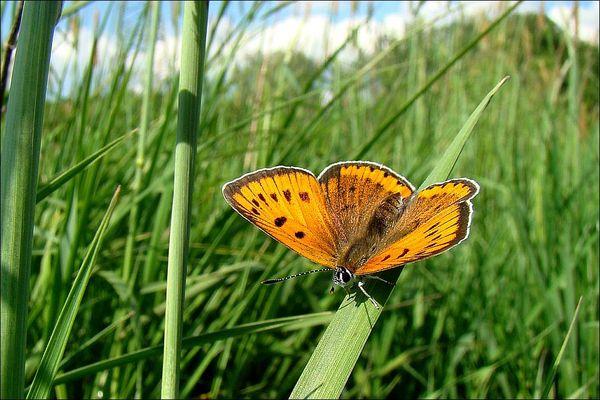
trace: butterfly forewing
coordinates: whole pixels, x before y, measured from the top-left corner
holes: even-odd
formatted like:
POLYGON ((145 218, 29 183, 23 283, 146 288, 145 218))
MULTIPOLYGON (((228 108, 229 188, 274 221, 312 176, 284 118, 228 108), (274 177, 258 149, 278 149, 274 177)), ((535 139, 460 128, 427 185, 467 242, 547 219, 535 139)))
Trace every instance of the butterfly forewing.
POLYGON ((366 234, 368 225, 377 207, 391 194, 400 193, 403 198, 410 197, 414 189, 406 179, 385 166, 369 162, 359 161, 355 162, 343 162, 334 164, 325 169, 318 178, 324 194, 327 207, 335 225, 336 233, 340 241, 339 246, 342 250, 344 246, 350 244, 355 240, 366 234))
POLYGON ((331 267, 335 267, 336 242, 332 221, 325 205, 325 199, 315 175, 306 170, 290 167, 277 167, 257 171, 226 184, 223 188, 223 194, 230 205, 239 213, 262 230, 288 247, 314 262, 331 267))
POLYGON ((391 230, 381 251, 370 259, 356 271, 357 275, 371 274, 438 254, 458 244, 468 236, 472 212, 471 199, 478 193, 478 186, 475 182, 467 179, 456 179, 427 187, 410 199, 403 213, 395 227, 391 230))

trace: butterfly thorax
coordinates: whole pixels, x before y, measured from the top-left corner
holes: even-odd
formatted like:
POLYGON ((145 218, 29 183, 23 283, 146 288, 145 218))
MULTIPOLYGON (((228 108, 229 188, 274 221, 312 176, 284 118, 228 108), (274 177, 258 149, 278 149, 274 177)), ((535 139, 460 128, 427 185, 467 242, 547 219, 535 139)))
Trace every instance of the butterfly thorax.
POLYGON ((396 223, 400 218, 405 208, 405 204, 402 197, 399 193, 395 193, 384 199, 375 209, 365 229, 365 234, 351 241, 344 248, 338 260, 338 266, 346 268, 350 271, 354 272, 367 262, 371 257, 375 255, 385 246, 389 235, 396 223))

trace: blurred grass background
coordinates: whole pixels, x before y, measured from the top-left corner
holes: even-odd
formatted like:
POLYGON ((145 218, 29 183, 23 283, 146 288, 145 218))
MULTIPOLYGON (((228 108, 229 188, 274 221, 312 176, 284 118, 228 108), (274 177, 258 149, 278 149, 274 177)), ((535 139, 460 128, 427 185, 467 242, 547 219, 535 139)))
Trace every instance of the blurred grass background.
MULTIPOLYGON (((470 177, 481 183, 470 239, 452 252, 406 267, 347 384, 343 397, 539 397, 563 342, 580 296, 584 297, 575 326, 553 382, 552 397, 600 397, 598 297, 599 165, 598 46, 573 39, 542 14, 514 14, 488 35, 423 96, 372 147, 364 158, 384 163, 419 185, 481 98, 506 74, 512 77, 481 118, 452 175, 470 177)), ((189 341, 182 352, 181 395, 185 397, 284 397, 289 395, 328 321, 343 296, 327 294, 330 276, 311 276, 270 287, 258 286, 259 280, 312 268, 308 262, 262 234, 228 208, 221 195, 221 184, 253 169, 280 164, 301 166, 317 173, 331 163, 350 158, 392 114, 441 67, 490 22, 483 17, 461 18, 442 26, 425 23, 417 11, 404 39, 380 35, 374 54, 362 53, 353 34, 328 58, 318 61, 292 49, 272 54, 254 53, 242 64, 233 61, 247 40, 289 5, 285 3, 253 3, 219 41, 209 39, 192 213, 191 250, 184 314, 184 337, 215 332, 219 334, 189 341), (267 329, 247 324, 294 316, 299 318, 266 323, 267 329), (358 53, 351 62, 340 58, 346 48, 358 53)), ((50 72, 40 164, 40 186, 117 138, 139 128, 144 93, 149 94, 149 120, 141 159, 137 149, 139 134, 130 135, 99 160, 37 205, 28 321, 26 382, 30 383, 75 275, 117 185, 122 185, 122 201, 117 205, 67 346, 53 395, 57 397, 157 397, 160 393, 161 353, 146 348, 163 345, 165 288, 177 105, 177 67, 175 60, 165 79, 140 88, 143 54, 152 48, 152 16, 147 5, 115 3, 97 17, 91 48, 77 44, 81 28, 76 2, 64 6, 65 29, 55 34, 70 37, 78 55, 70 68, 50 72), (98 53, 109 26, 119 45, 110 55, 98 53), (134 230, 130 258, 126 257, 132 223, 134 230)), ((2 1, 2 24, 14 17, 16 3, 2 1)), ((172 21, 159 21, 177 32, 180 9, 176 2, 171 7, 172 21)), ((211 3, 221 16, 237 4, 211 3)), ((208 21, 213 34, 222 19, 208 21)))

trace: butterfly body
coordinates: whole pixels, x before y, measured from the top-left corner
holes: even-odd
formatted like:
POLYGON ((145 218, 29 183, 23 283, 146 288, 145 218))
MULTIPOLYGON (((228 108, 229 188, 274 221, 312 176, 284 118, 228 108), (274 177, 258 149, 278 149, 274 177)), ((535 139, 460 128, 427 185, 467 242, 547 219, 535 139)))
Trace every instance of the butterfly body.
POLYGON ((478 192, 478 184, 468 178, 455 179, 430 186, 419 192, 403 177, 383 165, 364 161, 333 163, 316 178, 310 171, 294 167, 278 167, 260 170, 243 176, 224 185, 223 194, 228 203, 245 218, 272 237, 312 261, 334 270, 333 283, 344 287, 357 277, 362 291, 362 277, 435 255, 456 245, 468 236, 472 212, 471 200, 478 192))

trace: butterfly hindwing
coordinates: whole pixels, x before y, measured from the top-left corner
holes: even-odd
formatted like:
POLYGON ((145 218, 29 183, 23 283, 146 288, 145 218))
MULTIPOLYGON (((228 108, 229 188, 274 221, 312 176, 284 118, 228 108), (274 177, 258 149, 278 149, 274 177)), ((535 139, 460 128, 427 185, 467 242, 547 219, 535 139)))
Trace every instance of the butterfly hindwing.
POLYGON ((303 169, 291 167, 276 167, 250 173, 224 185, 223 194, 229 204, 240 214, 259 228, 291 249, 314 262, 331 267, 335 266, 336 241, 330 216, 327 210, 324 197, 318 182, 313 174, 303 169))
POLYGON ((413 186, 403 177, 385 166, 370 162, 362 161, 333 163, 319 175, 318 179, 324 194, 329 213, 332 217, 335 227, 337 236, 340 240, 340 249, 366 233, 370 221, 378 206, 390 195, 399 193, 403 199, 410 197, 414 190, 413 186))
POLYGON ((467 179, 455 179, 429 186, 417 194, 409 200, 403 213, 398 222, 389 235, 381 251, 371 258, 356 271, 357 275, 371 274, 438 254, 458 244, 468 236, 472 213, 472 206, 470 200, 478 193, 479 187, 474 181, 467 179))

